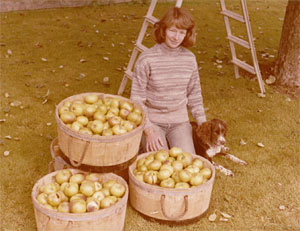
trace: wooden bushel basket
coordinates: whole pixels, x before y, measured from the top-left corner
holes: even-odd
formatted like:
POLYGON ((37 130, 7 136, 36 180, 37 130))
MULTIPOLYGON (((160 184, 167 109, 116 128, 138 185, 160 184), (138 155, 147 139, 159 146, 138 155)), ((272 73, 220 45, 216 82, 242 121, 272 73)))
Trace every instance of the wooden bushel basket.
MULTIPOLYGON (((116 203, 110 207, 94 212, 89 212, 80 214, 70 213, 62 213, 57 211, 51 210, 45 207, 38 202, 36 198, 39 192, 39 188, 43 185, 55 181, 54 177, 58 171, 56 171, 45 176, 38 180, 34 186, 32 192, 32 202, 33 202, 37 228, 38 231, 84 231, 82 230, 91 231, 108 231, 112 230, 116 231, 120 231, 124 230, 124 227, 126 212, 128 197, 128 187, 126 182, 120 177, 112 173, 103 174, 102 177, 104 182, 108 180, 115 180, 120 183, 126 187, 126 191, 123 197, 116 203)), ((75 169, 70 169, 73 174, 76 173, 83 172, 75 169)))
POLYGON ((200 216, 208 209, 210 202, 211 194, 215 177, 215 168, 210 162, 201 156, 193 155, 194 158, 199 158, 203 161, 204 167, 209 167, 212 171, 212 176, 207 182, 195 187, 187 189, 173 189, 160 187, 155 185, 151 185, 140 181, 134 176, 133 172, 139 159, 147 156, 152 153, 145 153, 138 156, 137 160, 129 167, 129 191, 130 189, 129 197, 130 203, 134 209, 147 216, 157 219, 167 221, 174 221, 179 222, 191 220, 200 216))
POLYGON ((141 107, 136 103, 126 98, 119 96, 100 93, 84 93, 72 96, 65 99, 58 104, 56 108, 55 116, 57 124, 58 138, 59 146, 63 153, 67 156, 74 167, 78 167, 82 164, 93 166, 109 166, 121 164, 131 160, 131 159, 135 158, 138 152, 145 122, 145 114, 141 107), (72 101, 79 100, 83 101, 85 96, 92 94, 96 94, 101 99, 109 97, 128 101, 138 108, 142 111, 142 123, 136 128, 125 134, 109 136, 98 136, 78 133, 66 126, 59 117, 58 110, 66 101, 72 101))

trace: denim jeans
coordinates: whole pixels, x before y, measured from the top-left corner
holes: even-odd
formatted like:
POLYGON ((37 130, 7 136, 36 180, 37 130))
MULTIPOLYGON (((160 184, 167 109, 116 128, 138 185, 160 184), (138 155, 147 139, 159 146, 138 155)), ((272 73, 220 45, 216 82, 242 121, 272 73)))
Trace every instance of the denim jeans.
MULTIPOLYGON (((162 140, 164 144, 163 149, 169 149, 173 147, 180 147, 184 152, 193 153, 194 155, 195 151, 193 142, 192 131, 192 127, 190 123, 191 122, 177 123, 165 124, 157 123, 153 123, 152 121, 153 127, 153 129, 160 133, 161 140, 162 140)), ((143 151, 141 152, 146 152, 146 143, 145 139, 144 134, 143 134, 141 142, 141 147, 142 145, 143 151)))

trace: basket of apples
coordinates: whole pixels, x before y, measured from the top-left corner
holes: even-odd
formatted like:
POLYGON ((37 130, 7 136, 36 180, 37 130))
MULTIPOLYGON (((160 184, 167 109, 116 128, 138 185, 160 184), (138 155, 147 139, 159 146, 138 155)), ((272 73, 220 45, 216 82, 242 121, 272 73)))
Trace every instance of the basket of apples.
POLYGON ((91 166, 113 166, 126 163, 135 158, 138 152, 140 142, 144 126, 145 114, 140 106, 136 103, 127 98, 119 96, 100 93, 83 93, 77 95, 71 96, 63 100, 57 105, 55 115, 57 126, 59 147, 67 158, 70 160, 72 166, 77 167, 83 164, 91 166))
POLYGON ((138 156, 137 160, 129 167, 129 188, 130 192, 129 199, 132 206, 141 213, 147 216, 161 220, 170 221, 187 221, 198 217, 204 213, 209 207, 210 201, 215 175, 215 168, 208 160, 200 156, 188 153, 177 147, 174 147, 169 150, 160 150, 156 152, 145 153, 138 156))
POLYGON ((100 173, 89 173, 74 169, 65 169, 48 174, 37 181, 32 190, 32 198, 37 226, 38 230, 103 230, 123 230, 127 205, 128 195, 128 187, 126 182, 120 177, 112 173, 98 174, 100 173))

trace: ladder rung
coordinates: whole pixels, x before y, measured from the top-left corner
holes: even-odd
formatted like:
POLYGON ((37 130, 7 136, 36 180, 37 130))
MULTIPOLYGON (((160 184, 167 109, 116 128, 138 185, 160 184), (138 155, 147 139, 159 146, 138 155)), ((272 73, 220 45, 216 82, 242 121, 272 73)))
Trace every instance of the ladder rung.
POLYGON ((128 78, 132 80, 132 78, 133 72, 129 70, 127 70, 126 69, 125 74, 128 78))
POLYGON ((158 19, 151 15, 149 16, 145 16, 145 19, 149 22, 153 24, 154 24, 159 21, 158 19))
POLYGON ((248 49, 250 49, 250 45, 249 42, 239 38, 233 35, 228 35, 228 36, 227 38, 231 41, 236 43, 248 49))
POLYGON ((243 23, 245 23, 244 17, 238 14, 231 11, 224 9, 226 10, 220 11, 222 12, 220 13, 224 15, 232 18, 243 23))
POLYGON ((147 47, 142 44, 138 43, 136 43, 135 46, 138 50, 138 51, 142 52, 148 49, 147 47))
POLYGON ((256 72, 253 66, 250 65, 245 62, 240 60, 236 58, 231 61, 231 62, 241 68, 253 74, 256 74, 256 72))

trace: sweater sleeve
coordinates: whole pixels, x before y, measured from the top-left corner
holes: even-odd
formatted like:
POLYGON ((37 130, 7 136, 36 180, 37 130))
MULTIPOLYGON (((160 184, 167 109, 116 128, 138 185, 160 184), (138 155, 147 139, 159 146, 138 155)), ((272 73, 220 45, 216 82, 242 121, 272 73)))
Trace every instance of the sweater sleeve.
POLYGON ((204 108, 203 101, 202 93, 200 83, 200 79, 198 71, 198 66, 196 61, 195 59, 195 64, 190 81, 189 81, 187 89, 188 105, 188 109, 189 109, 193 117, 196 121, 198 125, 199 125, 206 121, 206 117, 204 108))
POLYGON ((141 105, 145 113, 145 125, 144 129, 148 129, 147 128, 152 126, 152 124, 149 119, 146 105, 145 104, 147 97, 147 87, 148 79, 150 75, 150 69, 145 60, 140 57, 142 56, 140 56, 137 61, 134 68, 132 80, 131 93, 130 99, 131 99, 141 105))

